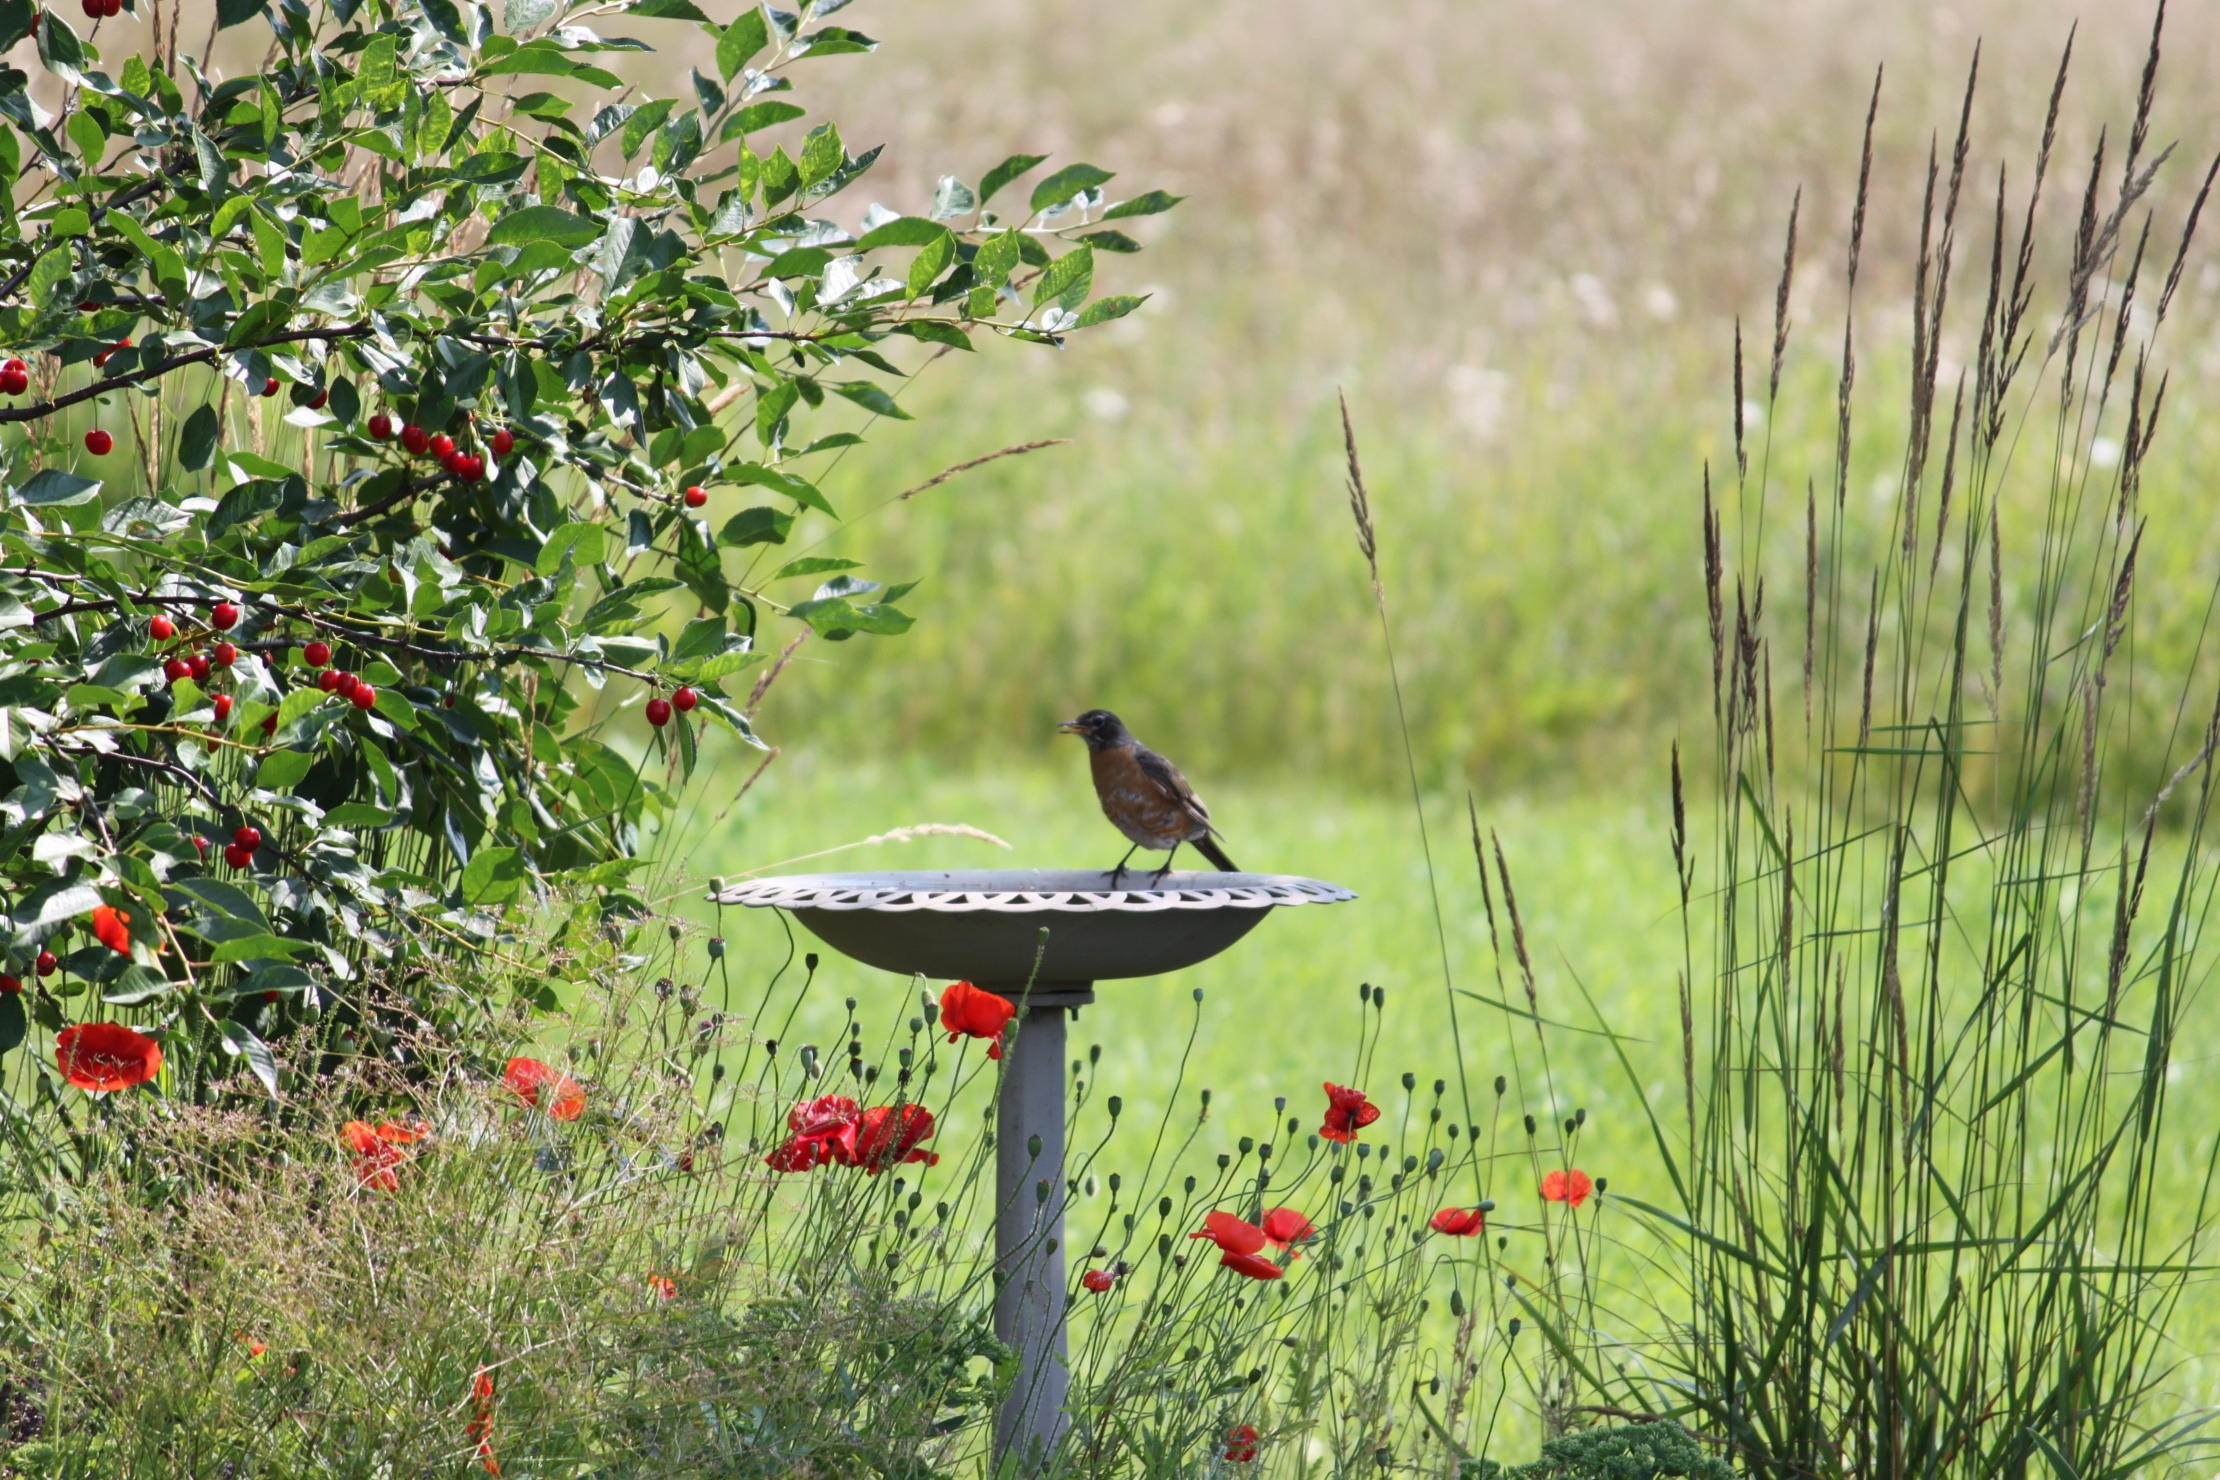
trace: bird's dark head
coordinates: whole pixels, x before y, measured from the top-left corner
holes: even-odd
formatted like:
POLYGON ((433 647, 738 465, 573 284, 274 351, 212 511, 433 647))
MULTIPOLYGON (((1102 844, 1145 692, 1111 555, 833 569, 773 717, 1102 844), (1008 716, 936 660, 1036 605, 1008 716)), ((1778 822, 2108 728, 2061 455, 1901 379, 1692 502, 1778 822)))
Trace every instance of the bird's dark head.
POLYGON ((1091 750, 1100 750, 1131 743, 1132 737, 1116 715, 1106 710, 1093 709, 1057 726, 1060 732, 1077 734, 1085 740, 1091 750))

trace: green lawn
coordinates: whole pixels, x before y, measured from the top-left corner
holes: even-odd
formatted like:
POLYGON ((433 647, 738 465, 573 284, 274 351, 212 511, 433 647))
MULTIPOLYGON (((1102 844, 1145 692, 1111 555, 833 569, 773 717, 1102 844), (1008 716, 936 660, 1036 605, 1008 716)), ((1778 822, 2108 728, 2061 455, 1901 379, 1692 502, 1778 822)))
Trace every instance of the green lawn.
MULTIPOLYGON (((1248 868, 1326 878, 1358 891, 1354 904, 1283 911, 1227 954, 1179 976, 1108 984, 1073 1033, 1074 1056, 1102 1044, 1099 1091, 1125 1097, 1129 1128, 1167 1109, 1201 989, 1203 1017, 1176 1119, 1185 1120, 1198 1087, 1212 1088, 1214 1125, 1195 1144, 1208 1157, 1245 1132, 1268 1134, 1275 1095, 1308 1119, 1320 1108, 1319 1081, 1352 1079, 1391 1103, 1401 1073, 1454 1081, 1457 1060, 1419 837, 1407 800, 1235 784, 1199 777, 1236 859, 1248 868), (1360 982, 1387 987, 1388 1006, 1377 1042, 1360 1067, 1360 982)), ((1566 1026, 1548 1031, 1546 1059, 1532 1026, 1474 998, 1457 999, 1464 1065, 1484 1123, 1495 1075, 1512 1077, 1510 1106, 1552 1119, 1586 1109, 1581 1164, 1627 1196, 1668 1204, 1672 1193, 1636 1099, 1580 994, 1583 983, 1677 1136, 1680 1051, 1675 979, 1682 960, 1661 787, 1631 777, 1623 794, 1480 799, 1481 824, 1498 832, 1510 863, 1538 981, 1540 1014, 1566 1026)), ((960 773, 915 763, 785 754, 729 816, 718 816, 753 757, 718 761, 673 846, 665 885, 684 913, 709 924, 698 886, 711 875, 936 867, 1108 867, 1123 847, 1095 809, 1078 745, 1042 735, 1036 764, 960 773), (969 825, 1009 841, 1009 852, 972 838, 940 836, 861 847, 800 863, 800 856, 922 823, 969 825)), ((1462 798, 1435 797, 1428 810, 1453 978, 1459 988, 1493 999, 1498 992, 1462 798)), ((872 1032, 891 1030, 913 1009, 903 981, 828 955, 788 1039, 836 1045, 849 995, 872 1032)), ((2173 1174, 2196 1180, 2220 1096, 2209 1074, 2220 1033, 2193 1020, 2173 1075, 2173 1174)), ((2185 1403, 2219 1393, 2220 1307, 2207 1284, 2193 1291, 2174 1322, 2185 1403)), ((740 982, 763 980, 787 955, 786 930, 767 912, 725 911, 721 924, 740 982)), ((1616 1326, 1631 1335, 1648 1302, 1672 1297, 1644 1272, 1649 1250, 1638 1238, 1602 1274, 1624 1290, 1616 1326)), ((1511 1228, 1534 1210, 1523 1170, 1492 1189, 1511 1228)))

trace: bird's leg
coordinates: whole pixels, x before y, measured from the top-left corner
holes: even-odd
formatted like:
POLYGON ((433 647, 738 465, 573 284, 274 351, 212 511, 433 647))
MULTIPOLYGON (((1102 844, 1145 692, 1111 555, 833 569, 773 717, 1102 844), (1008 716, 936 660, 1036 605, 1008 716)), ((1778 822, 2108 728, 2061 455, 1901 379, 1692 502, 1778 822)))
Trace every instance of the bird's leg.
POLYGON ((1138 851, 1139 843, 1134 843, 1128 850, 1127 854, 1122 857, 1119 864, 1110 872, 1110 886, 1115 888, 1126 869, 1126 865, 1133 852, 1138 851))
POLYGON ((1166 863, 1152 874, 1152 883, 1159 885, 1172 869, 1172 865, 1181 842, 1176 840, 1167 856, 1166 863))

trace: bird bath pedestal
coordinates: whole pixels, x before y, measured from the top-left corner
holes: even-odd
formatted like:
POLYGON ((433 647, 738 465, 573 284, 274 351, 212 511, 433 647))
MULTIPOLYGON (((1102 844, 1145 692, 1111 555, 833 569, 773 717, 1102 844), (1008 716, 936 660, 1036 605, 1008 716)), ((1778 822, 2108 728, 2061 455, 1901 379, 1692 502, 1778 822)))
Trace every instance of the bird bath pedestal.
POLYGON ((997 1336, 1019 1354, 1019 1378, 996 1417, 995 1455, 1016 1451, 1026 1473, 1052 1452, 1066 1425, 1065 1266, 1064 1262, 1066 1015, 1093 1001, 1096 982, 1161 975, 1204 961, 1236 943, 1276 907, 1346 901, 1352 892, 1314 879, 1238 873, 1127 873, 1116 889, 1101 871, 954 871, 800 876, 760 880, 728 888, 712 897, 720 904, 786 909, 827 945, 859 961, 891 972, 941 981, 966 980, 1022 1003, 1018 1035, 1005 1051, 997 1116, 997 1336))

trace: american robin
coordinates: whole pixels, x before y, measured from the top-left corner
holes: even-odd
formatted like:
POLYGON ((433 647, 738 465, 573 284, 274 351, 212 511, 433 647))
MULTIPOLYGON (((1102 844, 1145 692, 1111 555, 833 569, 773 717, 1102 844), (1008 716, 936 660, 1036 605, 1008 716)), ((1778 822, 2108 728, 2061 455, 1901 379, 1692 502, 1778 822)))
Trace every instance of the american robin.
POLYGON ((1110 874, 1113 887, 1126 870, 1126 863, 1136 849, 1169 850, 1165 865, 1153 875, 1158 881, 1168 874, 1179 845, 1189 843, 1220 871, 1239 872, 1235 864, 1217 844, 1207 808, 1172 762, 1140 743, 1113 713, 1096 708, 1058 726, 1059 731, 1080 735, 1087 743, 1093 780, 1104 814, 1133 845, 1110 874))

